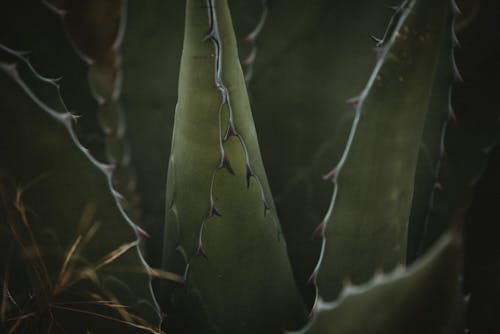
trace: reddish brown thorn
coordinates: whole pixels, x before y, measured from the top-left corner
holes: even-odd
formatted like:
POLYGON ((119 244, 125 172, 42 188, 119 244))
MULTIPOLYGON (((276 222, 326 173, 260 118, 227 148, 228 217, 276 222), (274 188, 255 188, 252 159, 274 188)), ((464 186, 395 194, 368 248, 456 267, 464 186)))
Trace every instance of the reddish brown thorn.
POLYGON ((352 281, 348 278, 347 278, 343 280, 343 288, 348 288, 353 286, 353 285, 352 281))
POLYGON ((112 174, 114 171, 116 167, 114 164, 106 164, 102 165, 102 167, 103 171, 107 174, 112 174))
POLYGON ((264 215, 265 217, 267 213, 270 209, 270 208, 266 200, 263 200, 264 211, 264 215))
POLYGON ((249 36, 245 37, 244 41, 247 43, 251 43, 250 44, 255 42, 255 38, 251 35, 247 35, 249 36))
POLYGON ((251 177, 254 176, 253 171, 252 171, 250 166, 247 163, 246 168, 246 174, 247 188, 249 188, 250 182, 251 177))
POLYGON ((151 237, 149 233, 137 225, 135 225, 135 230, 138 236, 149 239, 151 237))
POLYGON ((464 81, 462 76, 458 68, 454 57, 452 57, 453 75, 455 82, 461 83, 464 81))
POLYGON ((18 77, 17 63, 10 63, 8 64, 2 64, 2 67, 13 76, 16 77, 18 77))
POLYGON ((225 168, 230 174, 235 175, 235 173, 228 159, 226 154, 224 152, 224 154, 220 168, 225 168))
POLYGON ((448 114, 448 120, 454 124, 458 121, 457 120, 455 112, 452 110, 450 110, 448 114))
POLYGON ((337 169, 336 167, 334 168, 322 177, 324 181, 330 181, 335 182, 337 177, 337 169))
POLYGON ((208 258, 204 249, 203 245, 201 244, 200 244, 197 250, 197 251, 196 255, 198 256, 202 256, 206 259, 208 260, 208 258))
POLYGON ((216 208, 214 204, 212 204, 209 212, 209 218, 212 217, 216 216, 221 217, 221 214, 220 213, 216 208))
POLYGON ((230 122, 227 129, 226 133, 224 137, 224 141, 227 141, 231 136, 235 136, 237 134, 234 128, 234 125, 230 122))
POLYGON ((346 101, 347 103, 352 105, 353 107, 357 107, 360 101, 360 97, 358 96, 351 98, 346 101))
POLYGON ((326 227, 325 221, 322 221, 321 223, 317 225, 317 226, 314 230, 311 236, 311 238, 312 240, 318 237, 323 237, 324 235, 325 225, 326 227))

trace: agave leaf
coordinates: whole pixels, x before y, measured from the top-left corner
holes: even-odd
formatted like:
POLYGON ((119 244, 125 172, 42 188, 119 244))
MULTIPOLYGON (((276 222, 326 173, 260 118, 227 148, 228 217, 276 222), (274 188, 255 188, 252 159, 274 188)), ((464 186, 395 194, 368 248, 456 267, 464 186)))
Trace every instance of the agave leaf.
POLYGON ((185 35, 179 86, 179 99, 176 111, 167 185, 167 213, 164 266, 167 271, 186 271, 186 286, 177 289, 171 302, 172 326, 185 329, 196 324, 191 319, 204 318, 207 323, 205 331, 249 333, 271 333, 298 326, 305 317, 300 296, 296 288, 282 235, 260 155, 242 71, 238 58, 235 38, 227 2, 223 0, 202 2, 193 0, 187 2, 185 35))
MULTIPOLYGON (((147 243, 148 262, 155 266, 159 266, 161 262, 162 236, 165 213, 165 188, 174 119, 174 112, 178 97, 178 83, 180 62, 183 41, 185 1, 150 0, 146 2, 140 1, 127 1, 127 30, 123 39, 123 99, 127 123, 127 133, 131 145, 132 159, 137 175, 137 189, 141 198, 142 220, 145 229, 151 236, 147 243)), ((256 24, 261 10, 261 0, 250 1, 230 1, 232 11, 237 17, 234 21, 238 41, 243 49, 240 58, 246 58, 250 51, 249 47, 244 38, 256 24)))
POLYGON ((427 229, 432 228, 439 232, 438 236, 446 230, 446 226, 451 223, 450 219, 444 219, 431 223, 430 211, 436 207, 436 196, 439 196, 444 188, 439 176, 445 166, 447 158, 445 139, 449 128, 456 125, 456 116, 451 105, 453 74, 453 66, 450 60, 453 56, 453 41, 449 39, 445 51, 441 53, 437 67, 435 79, 431 96, 429 100, 429 107, 421 141, 415 176, 414 191, 408 231, 408 259, 414 260, 418 254, 424 251, 421 241, 427 229), (436 224, 442 225, 439 229, 436 224))
POLYGON ((405 333, 418 334, 422 333, 431 334, 460 333, 458 329, 462 318, 462 299, 460 290, 459 277, 461 269, 459 238, 455 231, 444 235, 438 243, 427 254, 408 269, 399 268, 388 274, 377 274, 366 284, 359 286, 346 285, 337 301, 330 303, 318 301, 313 310, 313 316, 309 325, 298 333, 362 334, 382 333, 387 334, 405 333))
MULTIPOLYGON (((420 151, 419 163, 424 167, 416 180, 416 192, 410 222, 408 257, 411 262, 427 250, 439 237, 444 230, 457 219, 462 219, 472 199, 475 184, 485 168, 489 153, 498 140, 500 127, 498 110, 488 106, 486 101, 493 99, 497 90, 494 85, 484 81, 484 77, 491 76, 492 63, 496 57, 493 49, 498 37, 493 31, 494 19, 487 16, 490 12, 495 12, 494 4, 480 3, 476 1, 462 1, 461 15, 456 16, 455 29, 460 47, 455 49, 456 59, 461 74, 454 76, 463 78, 463 82, 455 84, 448 100, 441 99, 441 113, 432 113, 426 123, 426 141, 423 147, 431 148, 420 151), (478 40, 475 35, 483 30, 488 36, 478 40), (434 136, 427 128, 435 127, 434 136), (449 115, 453 115, 452 120, 445 124, 449 115), (478 24, 487 25, 475 29, 478 24), (485 58, 478 55, 493 55, 485 58)), ((442 76, 442 84, 443 95, 447 85, 446 80, 450 81, 454 70, 448 64, 442 76)))
POLYGON ((256 42, 258 49, 249 86, 250 98, 261 143, 261 149, 278 210, 297 282, 311 305, 314 297, 313 284, 307 284, 318 258, 321 243, 319 238, 314 239, 312 235, 326 208, 331 194, 330 184, 322 180, 322 176, 340 156, 343 150, 354 114, 346 101, 361 90, 373 68, 376 58, 373 50, 375 43, 370 37, 370 33, 380 38, 391 14, 386 0, 336 1, 315 0, 303 1, 268 0, 268 16, 256 42))
POLYGON ((0 79, 1 95, 0 150, 1 200, 0 213, 2 249, 2 277, 12 298, 2 300, 2 321, 12 331, 52 331, 78 333, 98 332, 143 333, 159 333, 159 311, 151 291, 149 270, 139 252, 136 227, 126 216, 112 187, 110 166, 99 163, 79 141, 74 128, 77 117, 69 112, 61 102, 57 81, 41 76, 31 65, 25 55, 2 46, 0 79), (47 93, 48 89, 53 92, 51 100, 40 100, 38 92, 47 93), (4 248, 10 248, 11 252, 3 252, 4 248))
POLYGON ((338 163, 325 177, 333 182, 334 188, 331 205, 318 229, 324 234, 322 254, 314 275, 317 279, 319 294, 326 300, 332 300, 337 296, 344 280, 349 279, 358 284, 365 282, 378 267, 387 270, 406 260, 407 227, 411 205, 416 164, 422 133, 440 57, 451 38, 451 28, 452 7, 449 1, 421 1, 404 1, 397 9, 384 38, 378 45, 379 59, 366 87, 358 97, 352 100, 355 110, 355 116, 346 149, 338 163))

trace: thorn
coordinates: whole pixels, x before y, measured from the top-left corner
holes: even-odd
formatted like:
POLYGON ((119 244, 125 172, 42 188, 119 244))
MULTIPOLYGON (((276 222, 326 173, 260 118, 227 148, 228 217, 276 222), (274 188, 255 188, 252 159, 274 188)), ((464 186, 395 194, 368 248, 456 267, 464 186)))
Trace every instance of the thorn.
POLYGON ((117 198, 120 202, 121 201, 125 200, 125 197, 119 192, 115 190, 112 190, 112 192, 113 196, 117 198))
POLYGON ((222 216, 219 211, 218 211, 213 203, 212 202, 211 207, 209 213, 209 218, 216 216, 220 217, 222 216))
POLYGON ((309 285, 311 284, 316 285, 317 274, 318 274, 316 270, 314 270, 312 274, 310 276, 307 281, 308 286, 309 285))
POLYGON ((452 28, 452 37, 453 47, 460 47, 460 43, 456 34, 455 27, 455 25, 453 25, 452 28))
POLYGON ((79 121, 78 120, 82 117, 82 115, 70 113, 72 119, 75 124, 79 121))
POLYGON ((400 6, 385 6, 386 8, 395 12, 399 11, 401 8, 400 6))
POLYGON ((312 240, 318 237, 324 237, 324 233, 325 227, 326 226, 325 221, 322 221, 314 230, 311 236, 311 238, 312 240))
POLYGON ((451 0, 451 2, 454 14, 457 15, 462 15, 462 13, 455 0, 451 0))
POLYGON ((263 200, 264 212, 264 216, 266 216, 267 212, 270 211, 270 208, 266 200, 264 198, 263 200))
POLYGON ((15 63, 7 63, 3 64, 2 62, 1 66, 11 75, 15 77, 19 76, 18 75, 17 66, 19 64, 15 63))
POLYGON ((246 36, 244 40, 246 43, 253 44, 255 41, 255 37, 254 39, 253 35, 249 35, 247 36, 246 36))
POLYGON ((200 244, 197 250, 197 251, 196 255, 198 256, 202 256, 206 259, 208 260, 208 258, 204 249, 203 245, 201 244, 200 244))
POLYGON ((252 171, 250 166, 249 166, 247 162, 246 169, 246 176, 247 184, 247 188, 249 188, 250 182, 251 177, 254 176, 253 171, 252 171))
POLYGON ((455 64, 454 71, 454 78, 455 82, 462 83, 464 82, 463 78, 461 74, 455 64))
POLYGON ((456 115, 454 111, 455 110, 450 109, 449 113, 448 114, 448 119, 451 123, 455 124, 457 121, 456 115))
POLYGON ((345 280, 344 278, 342 285, 343 283, 343 288, 346 289, 351 288, 353 285, 352 281, 348 278, 346 278, 345 280))
POLYGON ((226 141, 232 136, 236 136, 237 135, 236 131, 232 122, 229 122, 229 124, 225 135, 223 139, 226 141))
POLYGON ((225 168, 230 174, 235 175, 235 173, 228 159, 226 154, 224 152, 223 154, 223 158, 221 163, 219 167, 220 168, 225 168))
POLYGON ((337 169, 337 167, 334 168, 322 177, 324 179, 322 180, 336 182, 338 174, 337 169))
POLYGON ((381 45, 383 42, 383 40, 379 38, 378 38, 375 36, 370 34, 369 36, 373 41, 377 43, 377 45, 381 45))
POLYGON ((438 181, 437 180, 434 184, 434 189, 441 190, 439 191, 443 190, 443 185, 438 181))
POLYGON ((143 229, 139 226, 138 225, 134 225, 136 232, 138 235, 138 236, 149 239, 150 238, 151 238, 150 234, 143 229))
POLYGON ((204 42, 205 42, 209 40, 216 40, 216 39, 213 29, 202 39, 203 41, 204 42))
POLYGON ((82 115, 78 115, 70 113, 71 112, 67 112, 63 114, 61 114, 61 119, 66 126, 69 127, 74 123, 76 124, 82 115))
POLYGON ((454 55, 453 54, 452 59, 453 74, 455 82, 461 83, 463 82, 463 78, 459 70, 458 69, 454 55))
POLYGON ((110 175, 113 173, 116 167, 116 165, 112 164, 103 164, 102 166, 102 170, 103 170, 105 174, 110 175))
POLYGON ((351 98, 346 101, 346 103, 353 105, 353 107, 357 107, 360 101, 360 97, 358 96, 351 98))
POLYGON ((61 115, 61 119, 66 126, 70 127, 76 120, 76 119, 75 115, 74 115, 69 112, 67 112, 61 115))

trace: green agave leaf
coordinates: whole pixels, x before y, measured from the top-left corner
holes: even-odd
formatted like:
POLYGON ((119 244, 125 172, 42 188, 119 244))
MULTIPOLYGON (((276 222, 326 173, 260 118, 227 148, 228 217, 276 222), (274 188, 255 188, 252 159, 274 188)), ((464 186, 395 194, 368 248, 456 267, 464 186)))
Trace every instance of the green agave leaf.
MULTIPOLYGON (((137 175, 137 187, 141 200, 142 222, 146 231, 150 234, 147 244, 147 254, 148 262, 155 266, 159 266, 161 262, 163 226, 165 214, 165 188, 174 120, 174 112, 178 97, 177 91, 184 30, 185 1, 148 0, 150 1, 127 1, 127 29, 123 38, 122 56, 123 60, 123 100, 127 122, 127 135, 130 141, 133 162, 137 175)), ((256 25, 260 16, 262 8, 261 0, 243 1, 229 0, 232 12, 238 41, 242 49, 241 58, 246 58, 250 53, 251 49, 245 38, 256 25)))
MULTIPOLYGON (((257 52, 253 67, 253 75, 249 84, 250 99, 261 144, 261 149, 285 237, 296 279, 299 286, 311 305, 314 298, 314 287, 308 281, 317 261, 322 241, 311 236, 327 207, 331 193, 331 185, 321 177, 342 154, 354 115, 352 107, 345 102, 362 89, 375 64, 374 42, 369 35, 381 36, 391 15, 385 0, 336 1, 316 0, 304 1, 268 0, 268 13, 264 25, 257 38, 257 52)), ((241 20, 238 16, 234 21, 237 26, 241 20)))
MULTIPOLYGON (((431 96, 429 100, 429 107, 421 141, 415 176, 414 191, 408 233, 408 259, 416 259, 416 255, 424 250, 421 245, 422 235, 425 234, 424 230, 430 228, 431 224, 430 210, 436 205, 435 201, 443 187, 439 179, 439 175, 446 162, 446 155, 445 140, 448 129, 456 125, 456 116, 451 105, 453 74, 454 69, 451 60, 453 56, 453 42, 450 38, 439 59, 431 96)), ((440 231, 439 236, 445 231, 447 226, 452 221, 444 219, 439 222, 433 222, 433 227, 440 231), (436 224, 443 226, 438 229, 436 224)))
MULTIPOLYGON (((193 319, 205 319, 205 332, 274 333, 289 328, 297 328, 304 319, 304 309, 295 284, 282 235, 261 159, 242 72, 237 53, 236 43, 229 10, 225 0, 203 2, 192 0, 186 4, 186 26, 179 85, 179 99, 176 111, 167 185, 167 220, 165 230, 164 270, 178 272, 186 272, 186 286, 177 288, 167 310, 173 327, 166 327, 174 331, 178 327, 189 333, 189 326, 195 326, 193 319)), ((193 333, 201 330, 192 328, 193 333)))
POLYGON ((324 236, 321 258, 313 275, 316 279, 320 296, 326 300, 333 300, 340 291, 343 280, 350 279, 358 285, 370 278, 373 272, 379 268, 386 270, 406 261, 406 245, 408 222, 411 206, 416 165, 423 129, 433 90, 433 85, 441 53, 445 52, 451 38, 452 5, 448 0, 436 1, 405 1, 397 8, 384 38, 378 45, 379 59, 367 85, 360 95, 352 100, 355 110, 355 116, 346 148, 337 165, 324 177, 334 183, 334 192, 330 206, 323 221, 316 230, 324 236))
POLYGON ((347 333, 352 334, 391 333, 432 334, 457 333, 462 320, 462 299, 460 290, 459 277, 461 270, 461 255, 459 238, 457 232, 450 232, 445 234, 429 252, 408 269, 399 268, 388 274, 377 274, 366 284, 359 286, 347 285, 336 302, 326 303, 320 300, 316 303, 310 324, 304 329, 297 333, 325 333, 336 334, 347 333))
POLYGON ((8 292, 12 297, 2 299, 2 322, 9 332, 46 332, 97 333, 111 332, 130 333, 159 333, 159 311, 151 291, 149 269, 139 253, 136 226, 127 218, 119 203, 119 195, 111 186, 111 166, 99 163, 79 141, 74 128, 78 117, 68 111, 62 102, 57 81, 40 75, 27 60, 26 55, 1 46, 0 79, 1 95, 0 150, 2 158, 0 162, 0 227, 2 276, 6 289, 3 296, 8 292), (46 94, 49 89, 54 97, 46 102, 39 99, 38 91, 46 94))

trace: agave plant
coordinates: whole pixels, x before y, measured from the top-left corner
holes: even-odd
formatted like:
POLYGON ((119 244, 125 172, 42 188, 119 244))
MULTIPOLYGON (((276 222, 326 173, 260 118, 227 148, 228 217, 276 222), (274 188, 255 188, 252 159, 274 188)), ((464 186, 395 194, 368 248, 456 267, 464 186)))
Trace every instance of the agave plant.
MULTIPOLYGON (((499 135, 498 112, 487 102, 477 101, 483 112, 479 118, 466 103, 478 91, 489 95, 496 85, 483 90, 481 73, 470 77, 475 86, 463 84, 455 58, 459 30, 465 34, 478 16, 493 17, 486 8, 499 5, 480 1, 463 2, 463 13, 452 0, 406 0, 388 9, 383 1, 265 1, 189 0, 176 2, 107 0, 24 0, 7 2, 0 18, 1 119, 0 126, 0 229, 2 293, 0 318, 5 333, 384 333, 464 333, 468 290, 463 287, 463 224, 472 193, 499 135), (382 38, 367 37, 377 30, 382 38)), ((500 41, 494 32, 490 41, 500 41)))

